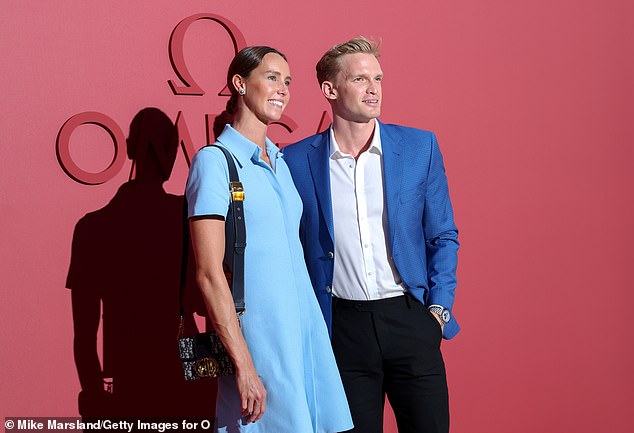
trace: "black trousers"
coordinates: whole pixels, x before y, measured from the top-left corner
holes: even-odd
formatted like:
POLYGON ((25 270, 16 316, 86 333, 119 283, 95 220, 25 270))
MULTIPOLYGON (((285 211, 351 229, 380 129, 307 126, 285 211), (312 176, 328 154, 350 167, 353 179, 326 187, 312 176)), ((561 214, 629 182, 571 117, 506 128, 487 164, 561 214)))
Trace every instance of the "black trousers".
POLYGON ((449 433, 449 407, 445 368, 440 349, 442 335, 440 325, 424 305, 408 294, 394 298, 372 301, 352 301, 333 298, 333 348, 349 403, 355 428, 349 432, 358 433, 382 433, 384 401, 387 395, 396 417, 399 433, 449 433))

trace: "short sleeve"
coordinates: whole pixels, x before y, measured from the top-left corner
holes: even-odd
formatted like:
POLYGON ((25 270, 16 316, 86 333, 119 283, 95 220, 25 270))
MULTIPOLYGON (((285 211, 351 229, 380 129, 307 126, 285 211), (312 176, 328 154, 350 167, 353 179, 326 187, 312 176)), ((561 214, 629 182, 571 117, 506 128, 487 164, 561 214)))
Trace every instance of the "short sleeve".
MULTIPOLYGON (((91 283, 98 274, 94 268, 94 264, 97 260, 94 256, 94 246, 92 250, 89 247, 94 240, 88 237, 89 232, 86 228, 85 217, 80 219, 75 228, 72 242, 71 259, 68 273, 66 281, 66 288, 73 290, 89 290, 92 285, 91 283)), ((100 245, 94 241, 93 246, 100 245)))
POLYGON ((186 196, 188 204, 188 217, 215 215, 226 217, 230 201, 229 184, 229 177, 226 159, 220 150, 209 147, 205 147, 196 154, 192 162, 186 187, 186 196))

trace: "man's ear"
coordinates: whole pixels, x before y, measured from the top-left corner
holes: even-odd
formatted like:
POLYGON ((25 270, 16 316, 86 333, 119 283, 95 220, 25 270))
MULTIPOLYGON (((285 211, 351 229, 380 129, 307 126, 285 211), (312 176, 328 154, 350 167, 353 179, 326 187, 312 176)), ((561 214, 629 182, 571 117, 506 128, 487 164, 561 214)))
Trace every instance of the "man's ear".
POLYGON ((337 99, 337 91, 333 83, 329 81, 324 81, 323 83, 322 81, 321 89, 323 94, 326 98, 330 100, 334 100, 337 99))

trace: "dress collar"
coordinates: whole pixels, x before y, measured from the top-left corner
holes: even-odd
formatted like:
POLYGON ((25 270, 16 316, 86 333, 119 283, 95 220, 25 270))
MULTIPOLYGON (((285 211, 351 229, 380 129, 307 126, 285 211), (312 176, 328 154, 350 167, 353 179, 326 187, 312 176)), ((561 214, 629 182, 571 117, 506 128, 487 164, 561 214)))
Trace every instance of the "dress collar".
MULTIPOLYGON (((234 156, 242 166, 249 160, 255 163, 262 161, 260 157, 261 150, 259 146, 245 137, 237 131, 228 123, 219 137, 215 140, 231 151, 234 156)), ((275 144, 267 137, 265 140, 267 153, 271 160, 279 158, 283 155, 275 144)))

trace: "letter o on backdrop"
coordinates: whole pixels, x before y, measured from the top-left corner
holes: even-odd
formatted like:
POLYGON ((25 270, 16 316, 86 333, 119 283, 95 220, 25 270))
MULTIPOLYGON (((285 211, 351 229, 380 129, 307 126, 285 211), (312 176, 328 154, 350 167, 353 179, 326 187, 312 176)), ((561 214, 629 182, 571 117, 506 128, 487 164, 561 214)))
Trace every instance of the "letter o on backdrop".
POLYGON ((73 179, 80 183, 90 185, 98 185, 106 182, 115 176, 122 168, 126 159, 125 152, 121 151, 125 148, 125 135, 117 123, 111 118, 103 113, 95 112, 83 112, 73 116, 66 121, 61 128, 58 134, 56 145, 56 151, 58 160, 63 170, 73 179), (93 124, 102 127, 110 136, 114 145, 114 156, 107 168, 100 172, 94 173, 85 171, 74 162, 70 153, 70 138, 75 129, 83 124, 93 124))

